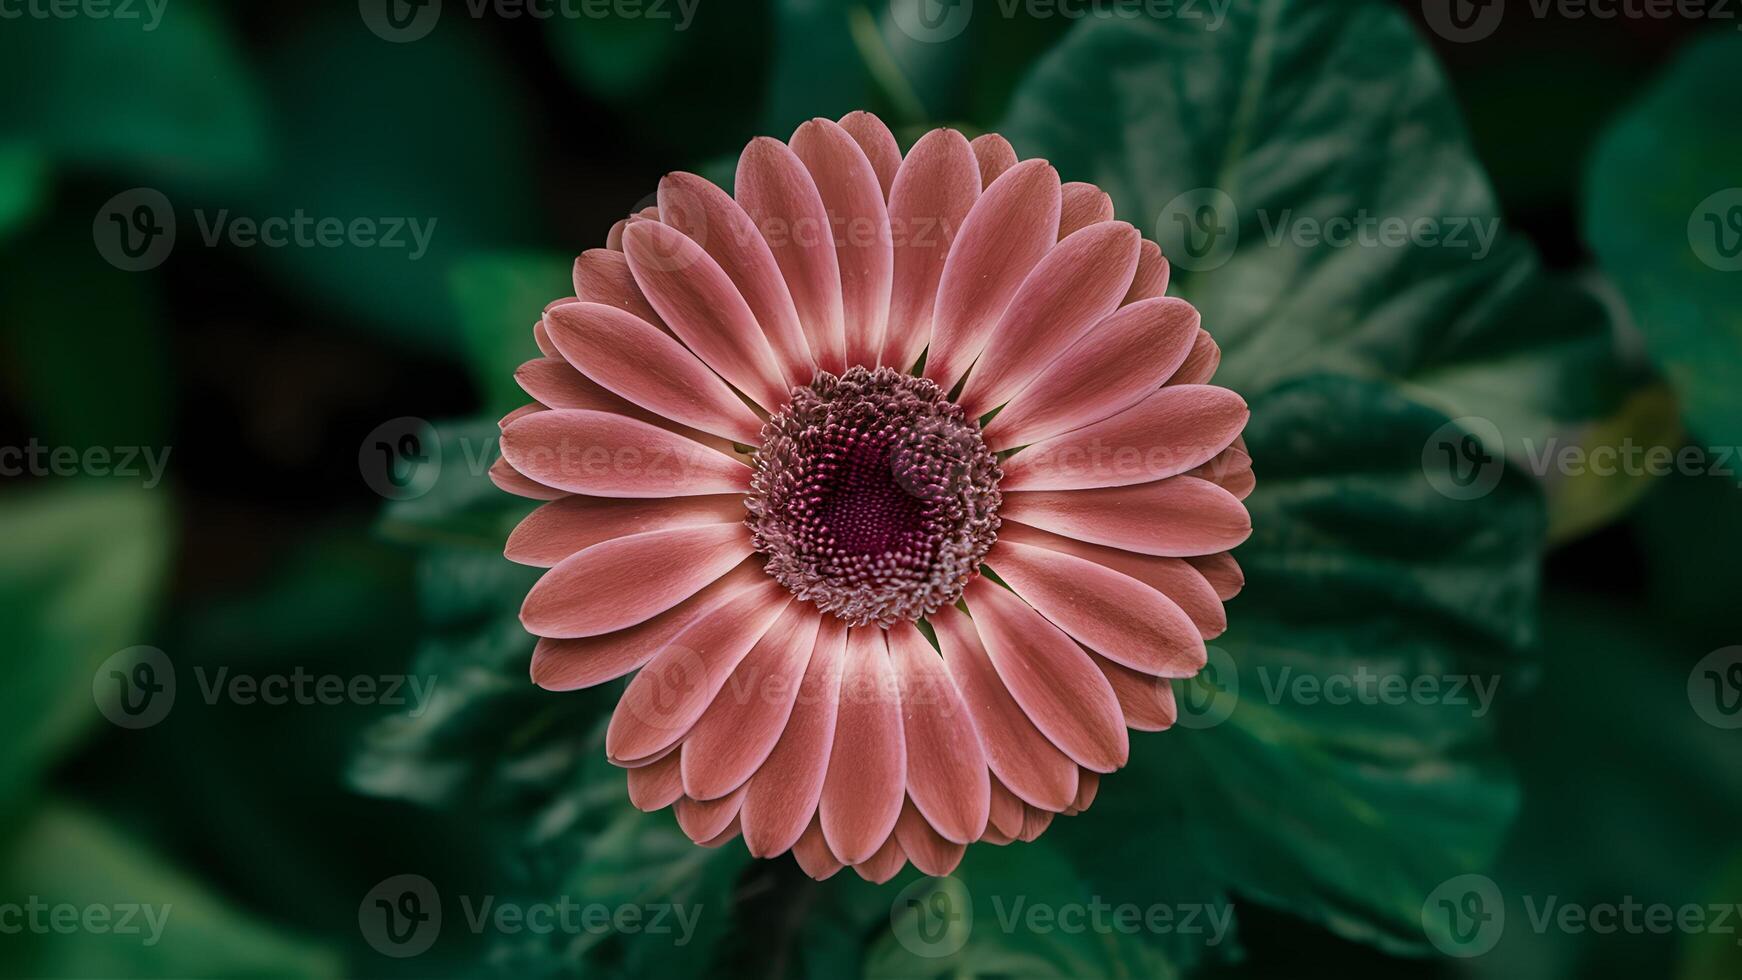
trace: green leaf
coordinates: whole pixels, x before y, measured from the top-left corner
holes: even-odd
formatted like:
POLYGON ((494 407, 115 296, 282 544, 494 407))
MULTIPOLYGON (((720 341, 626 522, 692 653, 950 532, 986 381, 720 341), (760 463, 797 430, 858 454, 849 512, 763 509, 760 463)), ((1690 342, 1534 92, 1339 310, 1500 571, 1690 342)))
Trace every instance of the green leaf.
POLYGON ((47 194, 48 176, 46 162, 35 148, 26 144, 13 143, 0 146, 0 240, 2 240, 31 218, 41 206, 47 194))
POLYGON ((341 975, 341 965, 334 951, 279 933, 256 921, 95 816, 57 802, 37 809, 9 841, 10 860, 0 879, 5 894, 31 898, 52 909, 71 908, 85 921, 102 924, 65 931, 53 928, 21 930, 0 946, 0 966, 8 975, 47 977, 208 977, 225 976, 332 977, 341 975))
POLYGON ((548 301, 573 293, 572 260, 550 255, 511 254, 470 257, 456 264, 451 277, 451 292, 460 317, 461 332, 479 389, 486 394, 486 410, 503 414, 531 401, 514 380, 514 371, 527 360, 541 355, 531 337, 531 327, 548 301))
POLYGON ((354 10, 339 22, 317 17, 309 30, 285 39, 272 56, 275 101, 283 108, 284 149, 271 180, 229 218, 343 221, 342 245, 330 248, 311 233, 288 247, 252 247, 247 251, 297 292, 313 291, 315 302, 388 330, 411 345, 447 352, 462 350, 448 291, 451 268, 466 255, 524 242, 534 226, 537 165, 531 150, 525 98, 515 88, 507 66, 476 31, 439 29, 412 44, 389 44, 358 26, 354 10), (374 221, 367 234, 351 234, 351 222, 374 221))
POLYGON ((0 688, 0 715, 6 730, 0 741, 0 800, 11 800, 26 790, 76 736, 102 720, 93 701, 93 678, 100 663, 120 651, 147 642, 151 617, 161 594, 170 551, 169 515, 164 492, 110 485, 64 486, 53 493, 11 494, 0 505, 0 538, 7 542, 0 560, 0 615, 8 625, 9 681, 0 688))
MULTIPOLYGON (((1479 959, 1481 975, 1498 979, 1523 975, 1558 980, 1676 975, 1669 967, 1680 945, 1682 967, 1694 977, 1720 945, 1734 958, 1736 935, 1674 936, 1639 930, 1600 934, 1524 927, 1526 895, 1540 908, 1550 895, 1563 905, 1619 904, 1624 900, 1679 907, 1738 901, 1738 881, 1726 864, 1735 851, 1735 826, 1742 809, 1742 773, 1735 765, 1735 731, 1708 724, 1691 701, 1696 669, 1710 652, 1735 641, 1726 619, 1703 624, 1675 618, 1621 595, 1584 593, 1561 587, 1544 595, 1542 621, 1542 681, 1504 718, 1504 743, 1522 782, 1524 806, 1502 859, 1490 873, 1506 899, 1506 929, 1497 946, 1479 959)), ((1700 478, 1678 476, 1659 481, 1657 493, 1700 478)))
MULTIPOLYGON (((866 978, 964 977, 1083 978, 1170 978, 1177 975, 1170 964, 1153 948, 1132 937, 1146 921, 1162 921, 1148 912, 1166 899, 1115 908, 1081 880, 1068 861, 1044 839, 998 849, 985 844, 970 847, 956 873, 944 879, 914 878, 893 897, 890 926, 868 952, 863 972, 866 978)), ((1225 903, 1216 913, 1225 924, 1229 908, 1225 903)), ((1202 909, 1193 918, 1203 921, 1202 909)))
POLYGON ((260 95, 223 20, 202 2, 126 4, 135 16, 12 18, 0 36, 0 89, 16 95, 0 104, 0 132, 27 139, 44 158, 84 168, 135 173, 191 186, 256 172, 269 155, 260 95))
POLYGON ((94 447, 161 447, 168 439, 173 388, 170 349, 162 327, 159 294, 153 277, 120 271, 105 263, 92 247, 87 225, 46 222, 31 234, 12 243, 0 264, 0 344, 4 344, 7 368, 17 372, 11 388, 37 436, 46 444, 70 446, 82 450, 94 447), (68 297, 101 297, 101 302, 69 302, 68 297))
POLYGON ((1742 186, 1742 132, 1736 127, 1733 94, 1742 82, 1742 37, 1727 31, 1707 37, 1688 48, 1663 79, 1622 116, 1605 135, 1590 163, 1585 200, 1585 232, 1603 267, 1626 298, 1651 353, 1681 395, 1690 427, 1707 444, 1742 445, 1742 391, 1734 382, 1734 367, 1742 357, 1742 186))
MULTIPOLYGON (((1540 501, 1528 479, 1510 470, 1480 502, 1449 499, 1432 490, 1420 468, 1420 445, 1445 419, 1379 384, 1323 375, 1291 383, 1255 401, 1246 440, 1264 475, 1249 500, 1255 535, 1236 553, 1248 579, 1243 593, 1228 604, 1230 630, 1212 642, 1212 669, 1196 681, 1175 685, 1183 723, 1166 735, 1134 737, 1129 769, 1103 779, 1097 800, 1084 819, 1057 821, 1050 832, 1110 899, 1134 901, 1151 892, 1203 903, 1239 896, 1281 908, 1355 939, 1403 954, 1421 951, 1420 908, 1428 893, 1448 876, 1486 866, 1500 847, 1517 795, 1494 743, 1494 694, 1510 695, 1523 680, 1518 659, 1530 638, 1542 523, 1540 501), (1381 685, 1435 684, 1437 693, 1383 695, 1381 685), (1141 857, 1160 845, 1169 857, 1158 864, 1141 857), (1191 710, 1219 689, 1220 705, 1191 710)), ((1182 964, 1221 951, 1169 944, 1182 964)))
MULTIPOLYGON (((1048 157, 1068 180, 1095 181, 1112 195, 1118 214, 1154 235, 1175 267, 1173 292, 1193 302, 1225 353, 1216 381, 1250 396, 1297 376, 1328 370, 1403 384, 1451 417, 1478 416, 1493 422, 1503 444, 1488 447, 1522 462, 1547 440, 1616 410, 1627 386, 1614 364, 1606 310, 1580 287, 1545 278, 1531 248, 1499 227, 1499 211, 1431 54, 1391 5, 1375 2, 1324 4, 1292 0, 1239 0, 1217 31, 1195 18, 1089 20, 1039 63, 1016 97, 1003 130, 1021 154, 1048 157)), ((1626 503, 1625 484, 1618 480, 1610 517, 1626 503)))

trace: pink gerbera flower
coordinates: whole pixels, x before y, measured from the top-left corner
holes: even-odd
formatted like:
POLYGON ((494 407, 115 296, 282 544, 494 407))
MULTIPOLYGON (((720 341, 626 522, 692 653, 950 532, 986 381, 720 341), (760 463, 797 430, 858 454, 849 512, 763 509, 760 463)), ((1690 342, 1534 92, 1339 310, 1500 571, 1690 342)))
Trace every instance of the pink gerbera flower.
POLYGON ((1005 139, 934 129, 906 154, 874 115, 804 123, 788 141, 754 139, 738 161, 735 198, 692 173, 664 177, 654 206, 620 223, 575 265, 576 297, 552 303, 534 331, 543 354, 516 375, 535 402, 504 418, 495 480, 507 491, 546 501, 508 539, 509 559, 550 569, 528 594, 520 618, 538 641, 532 679, 549 690, 583 689, 635 672, 607 728, 606 755, 627 770, 631 800, 644 811, 671 806, 686 835, 709 847, 741 835, 754 856, 790 851, 818 879, 849 865, 873 882, 889 879, 909 860, 928 874, 948 874, 971 841, 1033 840, 1056 814, 1077 814, 1128 756, 1127 729, 1164 730, 1176 719, 1169 679, 1195 675, 1243 577, 1227 551, 1247 538, 1251 466, 1238 437, 1249 412, 1234 392, 1207 385, 1220 356, 1190 304, 1164 296, 1169 265, 1092 184, 1062 183, 1045 160, 1019 161, 1005 139))

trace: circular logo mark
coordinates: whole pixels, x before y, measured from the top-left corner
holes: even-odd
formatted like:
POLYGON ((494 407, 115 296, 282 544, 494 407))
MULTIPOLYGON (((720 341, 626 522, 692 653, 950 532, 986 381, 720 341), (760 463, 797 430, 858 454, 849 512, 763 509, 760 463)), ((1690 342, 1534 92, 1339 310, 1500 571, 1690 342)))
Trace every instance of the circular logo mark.
POLYGON ((1433 946, 1446 955, 1461 958, 1480 956, 1494 949, 1504 930, 1505 912, 1502 894, 1494 881, 1480 874, 1464 874, 1445 881, 1431 892, 1424 903, 1421 915, 1425 935, 1433 946))
POLYGON ((1690 673, 1688 681, 1688 698, 1695 712, 1702 720, 1716 728, 1731 730, 1742 728, 1742 646, 1731 646, 1713 651, 1698 662, 1690 673))
POLYGON ((972 16, 974 0, 891 0, 891 15, 898 28, 909 37, 924 43, 942 43, 959 36, 967 26, 972 16))
POLYGON ((365 24, 375 35, 391 43, 407 43, 422 39, 434 29, 441 12, 441 0, 359 0, 359 12, 365 24))
POLYGON ((1687 228, 1689 242, 1695 254, 1704 263, 1717 271, 1732 272, 1742 270, 1742 188, 1728 188, 1714 193, 1703 200, 1691 213, 1687 228))
POLYGON ((405 958, 416 956, 428 950, 439 936, 441 925, 441 904, 439 894, 430 880, 420 875, 403 874, 387 878, 378 884, 365 895, 358 908, 358 925, 364 940, 378 952, 388 957, 405 958))
POLYGON ((139 729, 151 727, 164 719, 173 707, 176 691, 176 681, 172 662, 162 650, 148 646, 136 646, 114 653, 100 665, 93 676, 92 691, 97 708, 110 722, 122 728, 139 729))
POLYGON ((1494 34, 1504 16, 1504 0, 1423 0, 1423 16, 1429 27, 1439 36, 1454 43, 1468 43, 1482 40, 1494 34))
POLYGON ((359 468, 365 483, 380 496, 390 500, 406 500, 418 498, 429 492, 439 478, 442 466, 440 436, 430 423, 417 417, 400 417, 379 425, 366 436, 359 448, 359 468))
POLYGON ((891 907, 890 917, 892 932, 901 946, 914 955, 925 958, 938 958, 952 955, 964 947, 972 932, 972 901, 965 883, 952 876, 938 878, 923 877, 911 883, 898 893, 891 907))
POLYGON ((1423 472, 1434 489, 1445 497, 1456 500, 1470 500, 1485 496, 1496 487, 1504 470, 1504 460, 1499 448, 1505 445, 1500 430, 1492 421, 1479 416, 1466 416, 1448 422, 1436 429, 1424 445, 1421 458, 1423 472))
POLYGON ((149 271, 162 264, 172 251, 176 235, 175 215, 168 198, 157 189, 140 187, 115 195, 100 208, 93 222, 93 240, 99 254, 115 268, 129 272, 149 271))
MULTIPOLYGON (((693 709, 699 701, 703 703, 710 687, 708 666, 693 648, 679 642, 670 645, 636 675, 621 702, 638 721, 653 731, 677 735, 694 721, 693 709)), ((721 689, 719 697, 737 696, 728 689, 721 689)))
POLYGON ((1162 210, 1157 220, 1154 237, 1171 265, 1193 271, 1207 271, 1220 267, 1231 258, 1238 244, 1240 232, 1238 211, 1232 198, 1219 188, 1201 187, 1177 195, 1162 210))
POLYGON ((1224 648, 1210 644, 1207 648, 1206 666, 1194 677, 1174 681, 1177 718, 1176 724, 1183 728, 1195 730, 1212 728, 1227 720, 1238 703, 1240 695, 1240 679, 1235 661, 1224 648))

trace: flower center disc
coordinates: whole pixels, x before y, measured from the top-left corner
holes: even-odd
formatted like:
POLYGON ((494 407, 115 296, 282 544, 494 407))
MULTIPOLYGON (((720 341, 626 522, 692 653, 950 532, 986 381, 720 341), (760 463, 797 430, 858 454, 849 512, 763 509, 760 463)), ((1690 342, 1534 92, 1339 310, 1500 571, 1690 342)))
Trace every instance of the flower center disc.
POLYGON ((795 389, 789 407, 766 422, 746 503, 755 546, 767 556, 766 571, 795 594, 852 625, 890 625, 901 619, 915 620, 957 600, 997 537, 1000 470, 977 425, 933 383, 886 368, 852 367, 841 378, 822 371, 810 385, 795 389))

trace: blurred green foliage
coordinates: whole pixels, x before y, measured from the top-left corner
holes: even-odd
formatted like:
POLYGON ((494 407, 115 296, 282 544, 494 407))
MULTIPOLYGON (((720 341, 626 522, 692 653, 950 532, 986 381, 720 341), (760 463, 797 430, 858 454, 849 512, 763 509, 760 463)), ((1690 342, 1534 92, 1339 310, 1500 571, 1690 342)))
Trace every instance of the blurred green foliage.
MULTIPOLYGON (((1526 101, 1536 146, 1571 140, 1613 117, 1590 163, 1584 226, 1599 269, 1549 273, 1523 235, 1503 229, 1479 257, 1446 248, 1327 248, 1267 239, 1275 214, 1321 223, 1363 214, 1485 222, 1565 193, 1578 162, 1500 154, 1495 192, 1420 30, 1378 1, 1237 0, 1215 31, 1195 19, 979 17, 941 44, 913 38, 882 4, 829 0, 700 6, 689 30, 648 19, 528 21, 520 34, 451 8, 428 39, 396 46, 371 35, 350 8, 292 18, 178 0, 152 32, 116 19, 0 23, 0 179, 0 338, 9 430, 60 445, 171 445, 176 463, 164 487, 85 479, 0 488, 0 588, 12 681, 0 696, 5 845, 0 902, 170 905, 162 942, 92 932, 0 934, 0 974, 40 976, 1145 976, 1390 975, 1429 968, 1422 902, 1446 878, 1481 871, 1514 900, 1505 939, 1458 969, 1472 976, 1732 976, 1739 964, 1726 937, 1535 933, 1516 897, 1554 893, 1569 901, 1733 902, 1742 899, 1735 737, 1688 710, 1687 672, 1704 653, 1733 642, 1733 552, 1742 532, 1736 480, 1686 474, 1654 479, 1532 473, 1530 446, 1678 445, 1680 419, 1706 444, 1738 441, 1736 276, 1698 259, 1699 207, 1742 173, 1732 102, 1742 62, 1731 35, 1697 42, 1635 106, 1613 105, 1566 80, 1609 77, 1582 61, 1526 101), (1005 927, 997 903, 977 900, 960 950, 922 959, 898 938, 934 887, 910 869, 882 887, 691 844, 667 815, 636 812, 599 743, 617 688, 554 695, 531 686, 517 604, 536 574, 501 558, 502 537, 533 505, 498 492, 484 474, 542 303, 570 292, 568 263, 675 168, 727 180, 742 140, 857 108, 881 111, 905 146, 934 124, 1006 132, 1020 151, 1109 190, 1122 217, 1161 237, 1181 196, 1214 187, 1228 196, 1235 242, 1215 269, 1176 260, 1174 293, 1195 303, 1226 352, 1219 378, 1251 402, 1255 537, 1238 553, 1249 579, 1222 639, 1242 695, 1223 725, 1133 738, 1132 766, 1103 781, 1095 807, 1028 844, 972 847, 956 877, 976 899, 1196 903, 1234 910, 1229 936, 1035 933, 1005 927), (193 211, 429 218, 436 228, 426 257, 366 249, 202 249, 193 211), (539 935, 469 927, 461 897, 516 902, 682 903, 704 909, 696 935, 539 935), (429 701, 411 706, 247 706, 202 697, 210 670, 434 678, 429 701), (1342 707, 1265 698, 1278 674, 1321 679, 1359 671, 1500 678, 1492 714, 1444 703, 1342 707), (99 202, 141 183, 175 200, 189 244, 157 273, 123 274, 100 261, 84 235, 99 202), (378 508, 355 472, 355 446, 380 417, 478 413, 438 425, 440 477, 428 494, 378 508), (99 663, 141 642, 167 650, 181 689, 171 717, 146 731, 109 726, 92 700, 99 663), (359 925, 359 903, 384 877, 425 875, 443 896, 446 924, 433 950, 405 961, 382 955, 359 925), (1454 418, 1492 421, 1508 466, 1486 497, 1453 501, 1423 478, 1422 446, 1454 418), (312 486, 272 470, 310 442, 312 486), (1626 356, 1632 326, 1663 381, 1626 356), (232 324, 270 336, 228 345, 232 324)), ((1480 108, 1498 101, 1473 72, 1455 87, 1480 108)), ((1473 126, 1484 150, 1496 143, 1491 113, 1473 126)))

